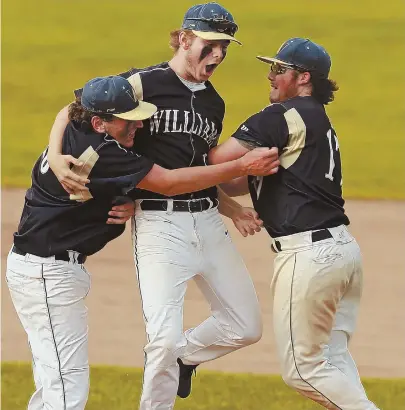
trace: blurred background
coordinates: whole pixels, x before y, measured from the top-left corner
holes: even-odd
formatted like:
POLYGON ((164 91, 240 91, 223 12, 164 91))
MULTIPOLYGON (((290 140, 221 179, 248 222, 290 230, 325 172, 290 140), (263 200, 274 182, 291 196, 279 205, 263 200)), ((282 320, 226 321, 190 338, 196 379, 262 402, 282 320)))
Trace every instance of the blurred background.
MULTIPOLYGON (((402 256, 405 238, 405 2, 398 0, 384 2, 373 0, 315 0, 282 2, 257 0, 222 0, 221 4, 230 10, 239 26, 236 37, 244 43, 242 47, 231 44, 226 60, 210 79, 227 104, 222 141, 231 135, 242 121, 268 104, 268 66, 258 61, 255 55, 273 55, 285 40, 292 37, 308 37, 325 47, 332 56, 331 76, 340 86, 336 99, 327 109, 338 135, 343 164, 343 187, 352 231, 360 243, 364 257, 365 285, 358 326, 351 347, 369 396, 384 410, 405 410, 405 274, 405 262, 402 256)), ((50 129, 58 111, 73 99, 73 91, 92 77, 120 73, 132 67, 143 67, 169 60, 173 54, 168 45, 170 31, 180 28, 185 11, 196 1, 138 0, 105 1, 101 0, 57 0, 21 1, 2 0, 2 115, 1 120, 2 142, 1 167, 2 201, 1 357, 2 361, 2 403, 5 410, 24 409, 33 387, 29 363, 30 353, 24 332, 13 309, 4 277, 6 259, 20 215, 33 164, 47 144, 50 129)), ((90 363, 115 367, 93 367, 89 409, 135 409, 139 400, 143 361, 144 329, 132 255, 130 233, 128 230, 85 264, 93 274, 92 289, 88 298, 90 329, 90 363)), ((243 257, 255 283, 264 319, 264 336, 259 343, 202 366, 190 400, 176 402, 176 409, 199 410, 299 410, 319 408, 285 387, 278 374, 279 370, 273 338, 270 288, 273 254, 269 251, 269 237, 263 232, 245 240, 235 230, 230 221, 226 221, 234 241, 243 257), (231 373, 210 373, 206 369, 231 373)), ((208 306, 192 282, 187 291, 184 322, 186 327, 194 326, 208 315, 208 306)), ((239 199, 249 206, 249 197, 239 199)))
MULTIPOLYGON (((268 67, 254 58, 258 54, 273 55, 284 40, 292 37, 308 37, 324 46, 332 56, 331 78, 335 79, 341 88, 328 110, 338 135, 343 154, 344 186, 345 196, 361 198, 404 198, 405 194, 405 102, 404 1, 391 0, 385 4, 375 0, 316 0, 283 2, 254 0, 225 0, 221 3, 231 11, 240 27, 237 36, 243 43, 243 47, 232 44, 225 62, 211 80, 226 101, 227 109, 223 138, 228 137, 246 117, 267 105, 269 85, 266 78, 268 67)), ((26 186, 29 181, 27 170, 46 145, 50 127, 58 110, 72 100, 72 90, 81 86, 92 77, 120 73, 132 67, 143 67, 170 59, 169 32, 180 27, 184 13, 195 1, 139 0, 105 1, 101 0, 35 1, 22 0, 17 2, 7 0, 2 2, 2 119, 3 143, 2 186, 26 186)))

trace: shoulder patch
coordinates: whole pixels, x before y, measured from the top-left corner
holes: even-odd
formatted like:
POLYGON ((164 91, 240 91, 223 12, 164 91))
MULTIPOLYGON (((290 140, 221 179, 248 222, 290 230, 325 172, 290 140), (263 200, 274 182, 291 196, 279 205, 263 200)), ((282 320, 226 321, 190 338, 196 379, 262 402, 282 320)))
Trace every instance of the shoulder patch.
POLYGON ((136 98, 139 100, 143 100, 143 91, 142 80, 139 72, 132 75, 128 78, 129 83, 130 83, 134 90, 136 98))
MULTIPOLYGON (((90 145, 80 156, 78 159, 84 163, 81 167, 76 166, 76 165, 72 167, 72 171, 76 174, 83 177, 87 178, 95 164, 99 158, 98 154, 90 145)), ((89 191, 77 191, 70 195, 70 200, 75 200, 79 202, 84 202, 92 198, 93 198, 89 191)))
POLYGON ((286 121, 288 128, 289 135, 288 138, 288 143, 283 152, 280 156, 280 160, 281 166, 286 169, 293 165, 299 157, 305 145, 306 135, 306 126, 301 116, 295 108, 292 108, 284 113, 284 117, 286 121))

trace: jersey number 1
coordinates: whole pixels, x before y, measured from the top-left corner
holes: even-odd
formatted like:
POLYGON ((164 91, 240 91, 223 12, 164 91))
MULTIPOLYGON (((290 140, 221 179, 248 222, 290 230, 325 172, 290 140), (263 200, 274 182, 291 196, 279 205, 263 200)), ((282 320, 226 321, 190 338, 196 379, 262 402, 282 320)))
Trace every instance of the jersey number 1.
MULTIPOLYGON (((330 181, 334 181, 333 171, 334 171, 335 166, 334 153, 334 149, 333 145, 335 145, 335 151, 336 153, 339 149, 339 145, 338 140, 336 135, 333 131, 332 129, 329 129, 326 136, 327 136, 328 141, 330 150, 330 155, 329 172, 325 174, 325 178, 329 179, 330 181)), ((340 186, 341 184, 342 186, 342 180, 341 182, 340 186)))
POLYGON ((253 186, 256 192, 257 199, 259 199, 259 198, 263 183, 263 176, 256 176, 252 181, 253 186))

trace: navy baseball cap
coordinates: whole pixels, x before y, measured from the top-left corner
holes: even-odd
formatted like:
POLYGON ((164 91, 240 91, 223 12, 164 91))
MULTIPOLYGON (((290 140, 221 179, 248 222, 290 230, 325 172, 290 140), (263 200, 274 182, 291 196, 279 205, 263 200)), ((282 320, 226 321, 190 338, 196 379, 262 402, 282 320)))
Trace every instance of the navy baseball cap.
POLYGON ((267 63, 277 63, 305 70, 311 72, 317 73, 324 78, 328 78, 331 65, 331 59, 329 55, 323 47, 308 39, 300 38, 291 38, 282 44, 277 53, 274 57, 257 56, 258 59, 267 63))
POLYGON ((190 8, 186 13, 183 20, 182 29, 192 30, 195 35, 206 40, 228 40, 233 41, 241 45, 242 43, 235 38, 234 36, 238 29, 238 27, 231 13, 219 4, 214 2, 210 2, 208 3, 195 5, 190 8))
POLYGON ((133 88, 127 79, 119 76, 108 76, 106 77, 98 77, 91 80, 85 84, 81 97, 81 103, 84 108, 96 114, 111 114, 116 117, 128 120, 143 120, 149 118, 157 111, 157 106, 137 99, 133 88))

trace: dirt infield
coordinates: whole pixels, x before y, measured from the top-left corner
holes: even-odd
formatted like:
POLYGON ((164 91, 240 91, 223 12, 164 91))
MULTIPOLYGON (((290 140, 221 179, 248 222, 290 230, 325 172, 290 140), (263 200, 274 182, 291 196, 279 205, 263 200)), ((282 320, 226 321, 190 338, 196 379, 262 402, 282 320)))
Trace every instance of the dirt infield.
MULTIPOLYGON (((362 247, 365 271, 365 285, 357 332, 352 340, 351 351, 358 364, 361 376, 390 377, 405 377, 405 263, 403 255, 405 242, 405 202, 365 201, 349 201, 347 205, 348 214, 352 221, 351 230, 362 247)), ((90 320, 90 359, 92 363, 100 363, 142 367, 144 336, 143 323, 131 249, 130 228, 123 235, 111 243, 98 254, 92 257, 86 265, 92 274, 92 287, 88 300, 90 320)), ((227 222, 232 236, 250 271, 256 286, 264 317, 264 336, 259 343, 207 364, 203 368, 235 372, 278 373, 279 369, 276 358, 272 327, 270 288, 273 255, 269 248, 269 237, 263 232, 247 239, 238 234, 231 223, 227 222)), ((1 245, 2 267, 2 324, 1 347, 2 360, 31 360, 24 332, 13 309, 4 279, 6 257, 12 241, 12 234, 17 225, 23 204, 23 190, 2 190, 2 241, 1 245)), ((185 316, 185 326, 189 327, 197 324, 208 315, 208 306, 194 283, 190 283, 186 297, 185 316)), ((243 203, 249 203, 248 198, 243 198, 243 203)))

